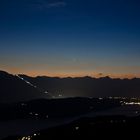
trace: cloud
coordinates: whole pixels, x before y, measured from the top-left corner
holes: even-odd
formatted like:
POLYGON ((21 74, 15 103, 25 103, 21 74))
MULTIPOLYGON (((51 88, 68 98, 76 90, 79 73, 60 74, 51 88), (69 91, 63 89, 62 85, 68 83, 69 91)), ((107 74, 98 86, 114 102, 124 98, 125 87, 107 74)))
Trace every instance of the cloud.
POLYGON ((68 4, 66 2, 62 1, 55 1, 51 0, 53 1, 39 0, 34 1, 32 4, 34 7, 41 9, 52 8, 54 8, 64 7, 68 4))
POLYGON ((66 5, 66 3, 64 2, 55 2, 53 3, 49 3, 47 4, 47 8, 60 7, 65 7, 66 5))

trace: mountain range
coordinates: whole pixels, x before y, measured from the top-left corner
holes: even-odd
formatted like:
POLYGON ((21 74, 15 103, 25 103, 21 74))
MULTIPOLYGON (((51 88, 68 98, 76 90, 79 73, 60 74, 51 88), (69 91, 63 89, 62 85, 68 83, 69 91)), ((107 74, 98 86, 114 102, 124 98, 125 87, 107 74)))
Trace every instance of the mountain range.
POLYGON ((139 78, 129 79, 113 79, 109 77, 96 78, 88 77, 89 76, 83 77, 77 77, 73 78, 69 77, 65 78, 53 77, 42 76, 32 77, 25 75, 21 74, 17 75, 10 74, 4 71, 0 71, 0 102, 13 102, 22 101, 41 98, 55 98, 76 97, 111 97, 109 96, 118 97, 140 97, 140 80, 139 78))
POLYGON ((68 77, 67 78, 51 77, 43 76, 31 77, 24 75, 20 75, 20 76, 34 84, 44 91, 48 91, 53 97, 73 97, 77 96, 88 97, 111 97, 109 96, 118 97, 140 97, 140 78, 126 79, 122 79, 116 78, 118 79, 113 79, 109 77, 94 78, 86 76, 84 77, 74 77, 76 78, 68 77))

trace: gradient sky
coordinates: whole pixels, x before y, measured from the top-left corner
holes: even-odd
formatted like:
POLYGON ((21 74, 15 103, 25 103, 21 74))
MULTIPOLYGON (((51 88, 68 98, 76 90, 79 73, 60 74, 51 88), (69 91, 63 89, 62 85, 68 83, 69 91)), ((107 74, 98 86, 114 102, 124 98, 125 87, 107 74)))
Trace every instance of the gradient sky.
POLYGON ((23 73, 34 76, 35 75, 64 76, 82 76, 86 75, 93 76, 98 76, 109 75, 115 77, 129 77, 133 76, 140 77, 140 0, 0 0, 0 69, 13 73, 23 73))

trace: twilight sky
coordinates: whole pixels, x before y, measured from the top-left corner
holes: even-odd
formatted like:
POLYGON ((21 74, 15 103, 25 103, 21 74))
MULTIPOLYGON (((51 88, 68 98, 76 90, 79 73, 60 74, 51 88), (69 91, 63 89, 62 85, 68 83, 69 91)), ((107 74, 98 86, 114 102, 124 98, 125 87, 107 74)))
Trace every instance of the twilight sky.
POLYGON ((93 76, 103 76, 108 75, 114 77, 134 77, 132 76, 140 77, 140 0, 0 0, 0 69, 13 73, 24 73, 33 76, 37 75, 60 76, 82 76, 86 75, 93 76))

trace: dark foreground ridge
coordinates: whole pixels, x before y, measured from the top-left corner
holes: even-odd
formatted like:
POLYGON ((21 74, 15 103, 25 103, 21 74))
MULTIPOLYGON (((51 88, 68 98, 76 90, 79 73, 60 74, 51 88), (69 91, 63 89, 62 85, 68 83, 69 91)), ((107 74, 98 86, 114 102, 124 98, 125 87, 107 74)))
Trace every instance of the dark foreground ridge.
POLYGON ((119 139, 123 138, 126 139, 127 137, 132 138, 130 137, 135 138, 138 136, 139 132, 140 120, 140 116, 136 117, 115 116, 114 116, 101 116, 103 117, 89 118, 83 118, 73 122, 69 124, 64 125, 48 129, 39 131, 32 134, 28 136, 18 136, 8 137, 5 139, 3 140, 42 140, 69 139, 83 139, 83 138, 88 140, 91 139, 96 139, 96 140, 101 138, 105 139, 109 138, 114 139, 114 137, 119 139))

